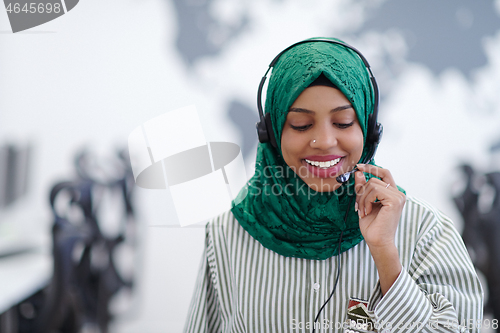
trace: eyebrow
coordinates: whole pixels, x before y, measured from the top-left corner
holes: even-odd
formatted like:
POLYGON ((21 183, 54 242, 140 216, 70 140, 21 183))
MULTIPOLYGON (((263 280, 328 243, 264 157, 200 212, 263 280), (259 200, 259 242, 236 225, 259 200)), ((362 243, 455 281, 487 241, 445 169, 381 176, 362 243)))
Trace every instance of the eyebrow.
MULTIPOLYGON (((315 112, 314 111, 302 108, 291 108, 290 107, 289 112, 295 112, 311 114, 315 114, 315 112)), ((340 106, 330 110, 330 113, 333 113, 352 108, 352 105, 343 105, 345 106, 340 106)))

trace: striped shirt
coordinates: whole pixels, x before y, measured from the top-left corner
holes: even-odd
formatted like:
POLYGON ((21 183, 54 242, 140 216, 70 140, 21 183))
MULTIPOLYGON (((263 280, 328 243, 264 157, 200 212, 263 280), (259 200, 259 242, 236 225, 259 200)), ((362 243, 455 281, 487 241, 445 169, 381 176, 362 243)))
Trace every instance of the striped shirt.
POLYGON ((207 224, 205 249, 184 332, 189 333, 209 332, 260 333, 295 332, 310 333, 314 324, 316 332, 478 332, 482 319, 482 289, 465 247, 451 220, 424 202, 408 196, 397 231, 395 240, 403 270, 387 293, 382 297, 377 270, 365 240, 338 256, 323 260, 313 260, 285 257, 265 248, 242 228, 231 212, 224 213, 207 224), (316 324, 314 320, 321 307, 329 297, 336 280, 340 261, 340 273, 335 292, 323 310, 316 324), (356 315, 360 311, 368 316, 368 327, 366 319, 356 326, 356 315))

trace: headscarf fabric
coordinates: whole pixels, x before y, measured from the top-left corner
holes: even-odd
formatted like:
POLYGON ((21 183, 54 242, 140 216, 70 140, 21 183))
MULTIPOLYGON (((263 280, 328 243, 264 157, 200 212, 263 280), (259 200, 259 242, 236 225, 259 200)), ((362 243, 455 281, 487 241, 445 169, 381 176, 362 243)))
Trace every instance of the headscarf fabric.
MULTIPOLYGON (((357 245, 363 238, 360 231, 358 214, 354 210, 354 200, 350 200, 355 194, 353 177, 334 192, 318 192, 312 189, 285 163, 281 151, 281 136, 288 112, 295 99, 314 81, 323 73, 346 97, 352 104, 361 127, 365 142, 369 116, 373 111, 374 96, 367 68, 355 52, 341 45, 325 42, 315 41, 300 44, 283 53, 274 66, 269 81, 265 105, 265 113, 270 113, 278 148, 274 148, 270 143, 258 143, 255 173, 233 202, 231 210, 240 224, 248 233, 265 247, 287 257, 323 260, 343 252, 357 245)), ((360 161, 369 153, 370 148, 365 144, 360 161)))

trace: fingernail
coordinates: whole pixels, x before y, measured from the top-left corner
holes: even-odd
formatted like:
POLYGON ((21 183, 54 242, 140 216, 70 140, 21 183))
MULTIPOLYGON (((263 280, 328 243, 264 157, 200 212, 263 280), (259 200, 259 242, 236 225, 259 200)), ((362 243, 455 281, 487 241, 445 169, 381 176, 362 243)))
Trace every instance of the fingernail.
POLYGON ((358 215, 360 219, 362 218, 361 213, 362 212, 358 210, 358 215))
POLYGON ((366 208, 364 208, 364 215, 368 215, 366 213, 366 208))
POLYGON ((355 202, 355 212, 358 212, 358 207, 359 207, 357 202, 355 202))

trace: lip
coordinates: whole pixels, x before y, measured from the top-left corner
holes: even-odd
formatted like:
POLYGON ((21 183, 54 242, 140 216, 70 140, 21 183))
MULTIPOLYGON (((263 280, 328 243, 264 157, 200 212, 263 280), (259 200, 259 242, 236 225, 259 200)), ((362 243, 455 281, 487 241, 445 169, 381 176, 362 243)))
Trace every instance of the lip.
POLYGON ((323 162, 324 161, 329 161, 337 158, 341 158, 339 162, 335 165, 329 168, 322 168, 315 166, 313 166, 305 161, 303 158, 302 163, 305 167, 306 165, 307 170, 315 176, 321 178, 331 178, 335 176, 339 173, 344 161, 344 157, 335 155, 329 155, 327 156, 309 156, 305 159, 311 160, 323 162))
POLYGON ((311 156, 306 156, 305 159, 322 162, 334 160, 338 158, 342 158, 344 156, 334 155, 309 155, 311 156))

